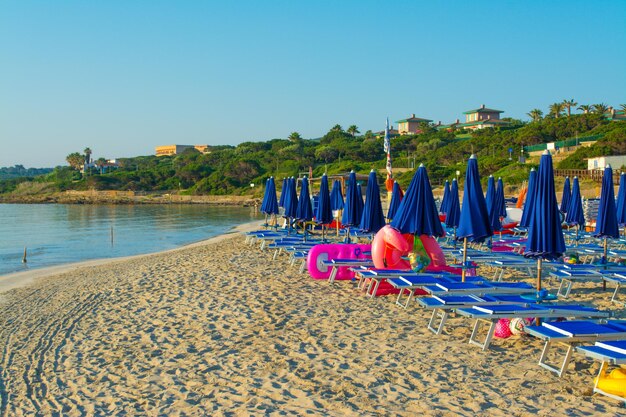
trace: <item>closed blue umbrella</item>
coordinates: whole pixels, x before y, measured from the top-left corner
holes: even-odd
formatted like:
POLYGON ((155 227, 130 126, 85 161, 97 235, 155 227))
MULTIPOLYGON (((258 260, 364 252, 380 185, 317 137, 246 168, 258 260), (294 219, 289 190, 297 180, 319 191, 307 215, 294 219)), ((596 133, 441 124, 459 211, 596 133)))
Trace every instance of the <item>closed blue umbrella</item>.
POLYGON ((266 180, 264 194, 261 205, 260 210, 261 212, 265 213, 266 206, 267 204, 269 192, 269 184, 270 180, 269 178, 266 180))
POLYGON ((416 235, 442 236, 445 234, 439 218, 428 176, 424 166, 420 165, 415 174, 405 194, 393 220, 390 224, 403 233, 410 233, 416 235))
POLYGON ((335 180, 333 184, 332 190, 330 196, 330 202, 332 211, 337 211, 337 220, 336 224, 337 230, 337 236, 339 236, 339 215, 338 211, 343 210, 344 206, 344 200, 341 188, 341 184, 339 180, 335 180))
POLYGON ((403 198, 403 193, 397 181, 394 181, 392 192, 391 200, 389 206, 387 216, 387 218, 390 222, 394 218, 397 211, 403 198))
POLYGON ((299 195, 296 213, 296 219, 303 221, 311 221, 313 217, 313 211, 309 191, 309 184, 306 176, 301 179, 301 184, 300 195, 299 195))
POLYGON ((536 183, 536 190, 534 204, 532 212, 524 257, 537 259, 537 292, 541 291, 541 263, 543 259, 552 259, 559 258, 566 250, 561 224, 559 209, 555 191, 552 159, 550 153, 546 150, 541 157, 536 183))
POLYGON ((458 182, 453 178, 450 193, 450 197, 449 201, 448 210, 446 214, 446 218, 445 223, 448 227, 453 227, 455 230, 455 236, 456 234, 456 229, 459 225, 460 215, 460 207, 458 186, 458 182))
POLYGON ((574 225, 576 226, 576 244, 578 244, 578 237, 579 231, 581 226, 584 226, 585 222, 584 214, 582 206, 582 201, 579 183, 578 178, 574 177, 573 181, 571 197, 569 206, 567 210, 565 219, 565 223, 571 226, 574 225))
POLYGON ((298 201, 296 213, 296 219, 301 221, 303 226, 305 241, 307 237, 307 227, 306 222, 311 221, 313 217, 313 211, 310 197, 308 180, 306 176, 304 176, 301 181, 301 185, 300 194, 298 201))
POLYGON ((350 241, 350 227, 359 225, 362 213, 362 199, 360 199, 356 178, 354 171, 351 171, 347 183, 344 210, 342 220, 343 224, 348 227, 347 234, 347 240, 350 241))
POLYGON ((267 216, 275 216, 279 212, 274 179, 275 178, 271 177, 267 180, 266 190, 265 207, 262 203, 261 211, 266 214, 265 223, 267 227, 267 216))
POLYGON ((328 178, 326 174, 324 174, 321 179, 320 186, 319 199, 316 213, 315 214, 317 224, 330 224, 333 220, 331 204, 331 201, 328 184, 328 178))
POLYGON ((463 201, 460 214, 459 225, 457 232, 457 239, 463 239, 464 243, 462 279, 464 282, 466 274, 467 252, 467 241, 480 242, 493 235, 493 231, 489 220, 489 216, 479 177, 478 163, 475 155, 472 155, 468 161, 465 180, 463 201))
POLYGON ((499 217, 504 218, 507 216, 505 199, 504 196, 504 188, 502 179, 499 177, 496 186, 496 209, 497 207, 499 217))
POLYGON ((502 229, 501 223, 499 217, 499 210, 497 206, 497 200, 495 183, 494 178, 491 174, 488 179, 487 191, 485 197, 486 205, 489 217, 489 221, 492 229, 494 232, 502 229))
POLYGON ((344 207, 344 200, 341 189, 341 185, 339 180, 334 180, 332 190, 330 196, 330 204, 332 210, 342 210, 344 207))
POLYGON ((488 176, 487 189, 485 195, 485 200, 488 211, 491 212, 491 208, 493 205, 495 198, 495 183, 493 175, 488 176))
POLYGON ((442 199, 441 204, 439 208, 439 213, 447 213, 449 201, 450 187, 449 181, 447 180, 446 179, 444 186, 444 190, 442 199))
POLYGON ((285 202, 284 201, 285 206, 284 207, 285 211, 284 216, 288 218, 289 226, 289 232, 291 229, 291 222, 296 216, 298 201, 296 192, 295 179, 292 177, 287 180, 285 202))
POLYGON ((286 191, 288 180, 287 178, 284 178, 282 183, 281 192, 278 204, 279 206, 284 208, 285 207, 284 200, 285 202, 286 191))
POLYGON ((357 202, 358 203, 360 208, 360 212, 362 213, 364 206, 364 201, 362 191, 362 187, 360 183, 357 183, 357 193, 358 197, 357 202))
POLYGON ((375 171, 372 169, 369 175, 366 191, 366 197, 359 228, 365 232, 370 233, 377 233, 385 224, 385 222, 380 195, 380 191, 375 171))
POLYGON ((569 177, 566 177, 565 179, 562 196, 560 208, 561 213, 567 213, 569 206, 571 198, 571 194, 570 181, 569 177))
POLYGON ((317 207, 315 215, 317 223, 322 225, 322 239, 326 238, 325 237, 325 225, 332 223, 333 217, 331 207, 331 202, 328 184, 328 178, 326 174, 324 174, 321 179, 320 186, 319 198, 317 207))
POLYGON ((536 191, 536 181, 537 173, 533 167, 530 172, 529 176, 528 185, 526 196, 526 200, 524 206, 522 216, 519 223, 519 227, 529 227, 532 210, 534 203, 536 191))
POLYGON ((626 173, 622 172, 620 176, 620 182, 619 186, 617 199, 616 204, 616 214, 618 225, 622 226, 622 227, 626 226, 626 173))
POLYGON ((618 238, 619 234, 613 184, 613 172, 611 166, 608 164, 603 173, 601 195, 596 222, 596 227, 594 236, 604 238, 604 255, 603 262, 606 262, 607 248, 607 238, 618 238))

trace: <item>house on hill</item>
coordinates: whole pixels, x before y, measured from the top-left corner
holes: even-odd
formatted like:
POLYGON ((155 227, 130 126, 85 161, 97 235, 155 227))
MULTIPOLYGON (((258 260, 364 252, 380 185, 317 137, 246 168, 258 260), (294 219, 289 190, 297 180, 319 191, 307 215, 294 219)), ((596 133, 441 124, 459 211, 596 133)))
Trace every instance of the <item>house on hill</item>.
POLYGON ((168 156, 180 154, 186 150, 193 148, 197 150, 202 153, 210 153, 210 147, 207 145, 166 145, 162 146, 156 146, 155 151, 156 156, 168 156))
POLYGON ((398 125, 398 133, 402 135, 403 134, 417 134, 422 133, 420 126, 423 123, 432 123, 432 120, 416 117, 415 114, 412 114, 411 117, 404 119, 396 121, 398 125))
POLYGON ((500 114, 505 111, 487 108, 483 103, 480 108, 467 111, 462 114, 466 114, 466 121, 457 125, 458 128, 471 130, 495 127, 510 126, 509 122, 500 119, 500 114))

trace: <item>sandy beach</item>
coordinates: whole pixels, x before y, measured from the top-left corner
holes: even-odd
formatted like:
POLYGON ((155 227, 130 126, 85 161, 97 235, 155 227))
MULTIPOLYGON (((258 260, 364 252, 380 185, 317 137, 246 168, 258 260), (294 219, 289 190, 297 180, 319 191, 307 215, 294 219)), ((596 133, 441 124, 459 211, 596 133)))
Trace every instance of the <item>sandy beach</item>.
MULTIPOLYGON (((0 416, 58 415, 225 416, 262 415, 322 415, 345 416, 378 415, 552 416, 625 415, 625 409, 616 401, 590 394, 599 365, 576 353, 568 373, 560 379, 537 365, 543 342, 527 336, 495 341, 487 353, 468 343, 472 322, 462 318, 450 318, 444 335, 436 336, 425 328, 430 314, 414 305, 405 311, 394 304, 394 296, 368 300, 348 280, 329 287, 328 282, 312 280, 282 259, 272 261, 272 253, 247 245, 242 234, 235 233, 183 248, 163 253, 71 267, 34 275, 27 285, 6 287, 0 297, 0 416)), ((610 305, 610 292, 603 292, 598 284, 575 285, 571 298, 606 309, 623 310, 622 306, 610 305)))

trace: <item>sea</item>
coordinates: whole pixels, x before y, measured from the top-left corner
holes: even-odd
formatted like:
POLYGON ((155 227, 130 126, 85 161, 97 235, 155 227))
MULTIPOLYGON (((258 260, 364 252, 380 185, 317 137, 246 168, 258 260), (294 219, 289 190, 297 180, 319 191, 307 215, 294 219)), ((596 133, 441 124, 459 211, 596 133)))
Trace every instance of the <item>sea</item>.
POLYGON ((261 219, 261 215, 255 212, 253 208, 194 205, 75 205, 50 204, 0 204, 0 276, 15 272, 101 258, 111 258, 150 253, 175 248, 222 234, 241 224, 261 219), (26 249, 26 262, 22 261, 26 249))

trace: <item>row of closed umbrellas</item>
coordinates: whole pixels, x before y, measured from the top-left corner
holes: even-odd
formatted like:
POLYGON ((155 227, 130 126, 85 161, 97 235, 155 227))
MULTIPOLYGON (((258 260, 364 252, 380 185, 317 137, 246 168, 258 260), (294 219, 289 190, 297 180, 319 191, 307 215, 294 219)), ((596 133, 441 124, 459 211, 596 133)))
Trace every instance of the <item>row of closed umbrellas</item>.
MULTIPOLYGON (((565 244, 562 231, 560 211, 567 213, 566 223, 584 225, 578 181, 575 177, 571 194, 563 198, 560 209, 557 203, 551 154, 547 150, 541 157, 538 171, 532 170, 529 177, 527 198, 520 226, 529 227, 525 256, 538 259, 538 267, 541 268, 541 259, 558 259, 565 251, 565 244)), ((459 208, 458 185, 455 179, 446 195, 445 189, 441 212, 446 212, 446 225, 456 229, 456 239, 463 240, 465 248, 468 242, 482 242, 501 228, 500 219, 506 215, 502 180, 498 180, 497 187, 493 176, 488 179, 487 196, 483 195, 476 156, 472 155, 468 160, 463 198, 463 204, 459 208)), ((369 176, 364 205, 354 171, 349 174, 344 204, 339 182, 335 181, 332 192, 328 193, 328 180, 326 174, 321 179, 319 203, 315 217, 318 224, 328 224, 333 221, 332 210, 344 210, 342 222, 346 227, 358 227, 363 231, 375 233, 386 224, 376 175, 373 169, 369 176)), ((440 237, 444 234, 425 167, 421 165, 417 170, 403 198, 399 186, 395 182, 387 217, 391 219, 390 225, 403 233, 440 237)), ((284 179, 279 203, 276 199, 274 179, 269 178, 261 209, 265 214, 277 214, 279 204, 286 208, 284 216, 304 221, 312 221, 313 211, 310 201, 307 177, 302 179, 300 198, 296 197, 295 178, 284 179)), ((626 224, 626 183, 625 176, 621 175, 617 206, 614 197, 611 167, 606 167, 604 175, 599 213, 596 225, 596 237, 619 238, 618 220, 626 224)), ((537 285, 538 291, 541 287, 539 270, 537 285)), ((565 187, 569 188, 569 180, 565 187)))

